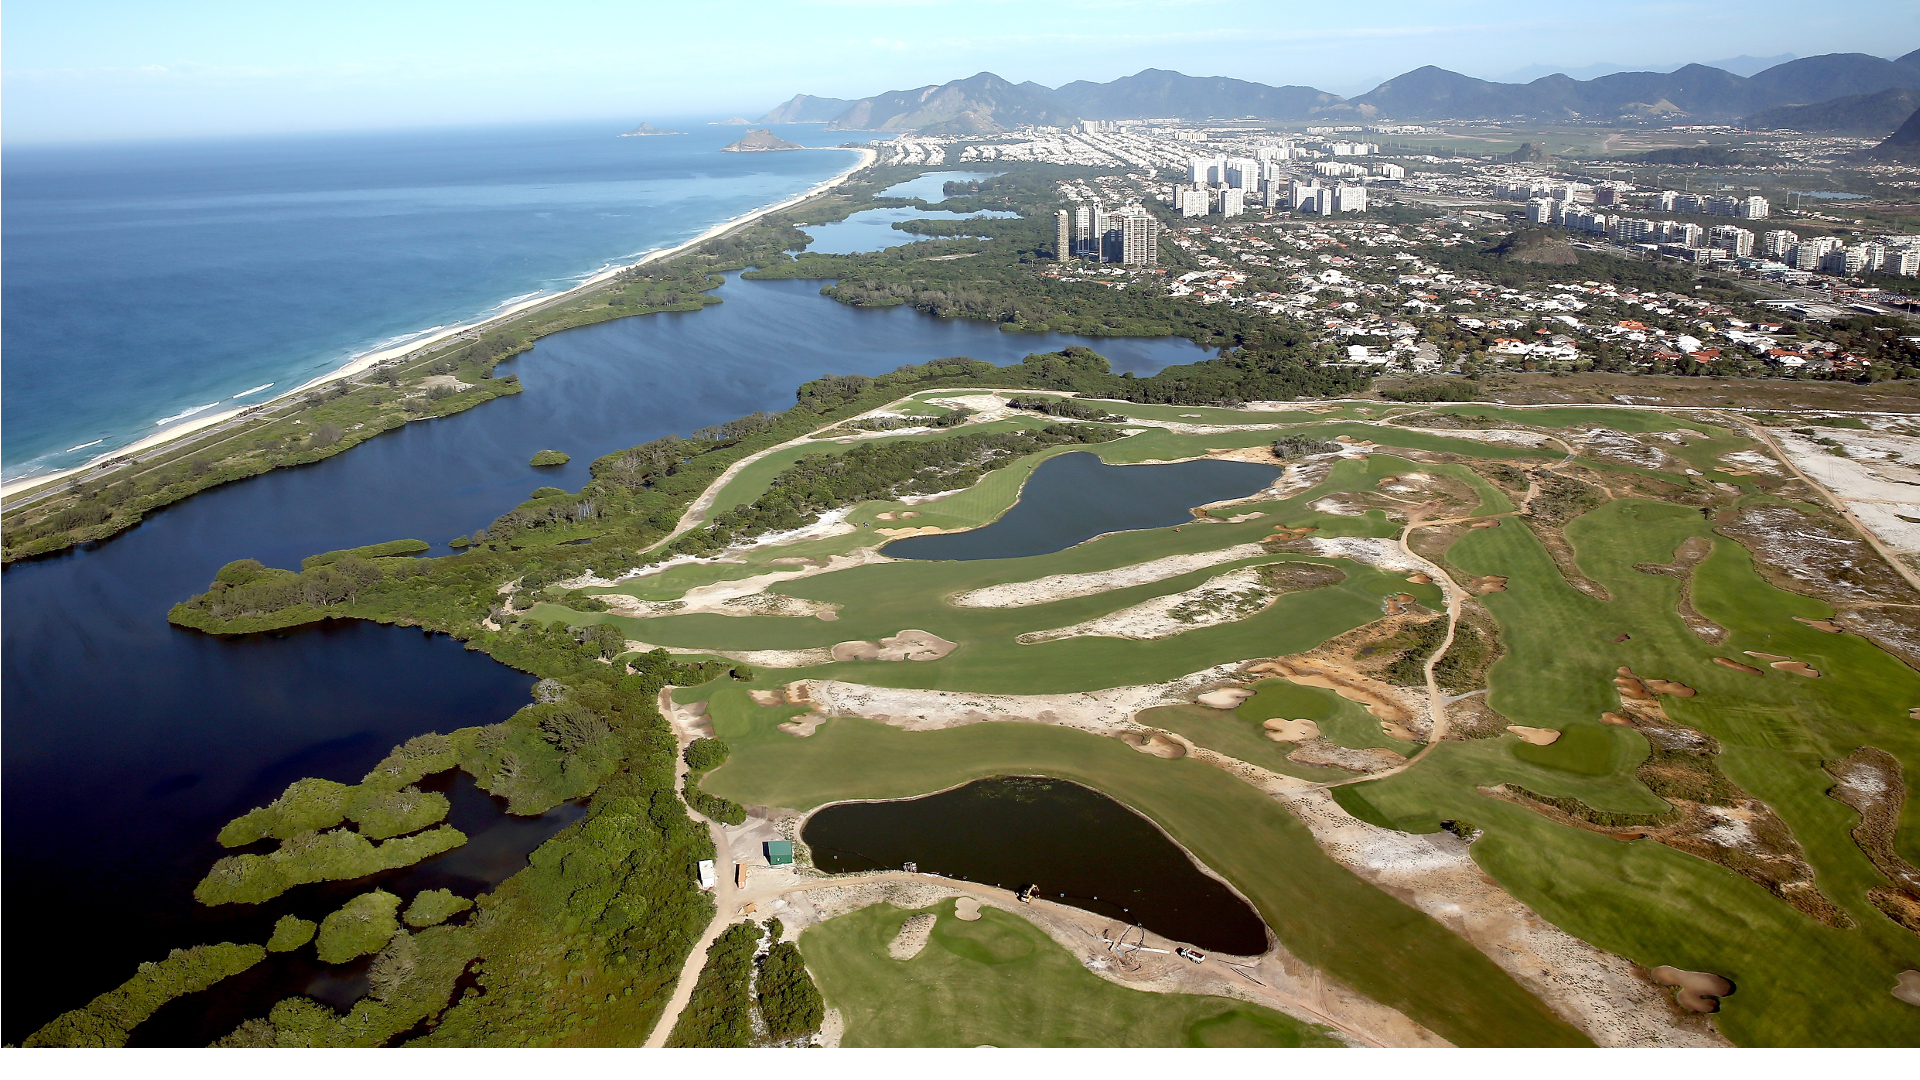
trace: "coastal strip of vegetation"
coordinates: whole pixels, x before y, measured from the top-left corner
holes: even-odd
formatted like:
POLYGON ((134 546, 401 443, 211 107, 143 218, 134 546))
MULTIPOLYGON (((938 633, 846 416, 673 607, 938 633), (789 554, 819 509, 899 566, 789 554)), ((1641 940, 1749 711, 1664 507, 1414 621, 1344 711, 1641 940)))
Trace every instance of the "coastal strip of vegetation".
POLYGON ((120 986, 98 996, 82 1008, 68 1011, 39 1029, 23 1042, 25 1047, 124 1047, 134 1029, 170 1000, 208 988, 226 978, 251 968, 265 958, 267 950, 258 945, 224 943, 174 950, 163 961, 141 963, 136 974, 120 986))
POLYGON ((0 562, 9 562, 112 536, 140 522, 147 513, 228 482, 320 461, 411 421, 448 416, 522 390, 518 373, 495 377, 495 368, 551 333, 615 319, 665 312, 690 312, 722 301, 711 293, 723 283, 722 272, 778 262, 808 241, 795 222, 828 223, 870 208, 927 205, 924 201, 879 197, 878 192, 921 174, 922 168, 868 168, 818 196, 753 221, 671 257, 636 266, 608 280, 302 393, 247 409, 232 420, 141 451, 109 459, 84 474, 47 482, 12 499, 0 514, 0 562))

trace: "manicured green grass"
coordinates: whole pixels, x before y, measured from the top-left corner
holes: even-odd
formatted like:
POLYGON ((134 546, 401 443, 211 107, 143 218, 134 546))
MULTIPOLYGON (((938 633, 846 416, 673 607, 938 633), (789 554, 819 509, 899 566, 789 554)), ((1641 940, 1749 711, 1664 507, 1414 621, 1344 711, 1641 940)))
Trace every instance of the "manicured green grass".
POLYGON ((801 948, 828 1004, 839 1010, 846 1024, 843 1046, 1162 1047, 1205 1046, 1288 1047, 1342 1045, 1324 1030, 1263 1007, 1221 997, 1146 992, 1110 983, 1091 973, 1047 935, 1020 918, 986 907, 977 922, 956 919, 951 900, 925 910, 939 916, 929 943, 912 960, 893 960, 887 948, 910 912, 885 904, 865 908, 806 930, 801 948))
POLYGON ((779 710, 754 707, 738 683, 676 696, 708 698, 716 733, 735 747, 730 760, 706 779, 708 791, 744 803, 807 809, 837 799, 911 797, 993 775, 1043 774, 1079 782, 1103 791, 1148 816, 1249 898, 1289 950, 1378 1000, 1401 1009, 1453 1042, 1476 1045, 1569 1045, 1585 1041, 1464 940, 1333 863, 1302 825, 1271 799, 1222 771, 1192 760, 1164 760, 1139 753, 1116 740, 1041 724, 983 723, 930 732, 908 732, 862 719, 833 719, 804 740, 774 730, 779 710))
MULTIPOLYGON (((1669 964, 1724 974, 1739 986, 1716 1020, 1724 1033, 1746 1045, 1909 1045, 1920 1038, 1920 1012, 1889 995, 1894 973, 1920 964, 1920 940, 1865 903, 1865 890, 1883 882, 1847 834, 1857 817, 1824 793, 1833 783, 1818 764, 1865 744, 1900 756, 1911 776, 1920 762, 1920 740, 1905 711, 1920 698, 1920 676, 1858 636, 1822 634, 1792 620, 1830 615, 1821 603, 1774 589, 1757 576, 1744 549, 1721 537, 1694 575, 1693 598, 1699 612, 1731 631, 1726 643, 1711 646, 1687 629, 1675 614, 1681 583, 1632 569, 1636 563, 1667 564, 1681 540, 1714 534, 1695 510, 1667 504, 1622 499, 1579 518, 1566 529, 1583 571, 1610 590, 1612 601, 1597 601, 1568 587, 1529 531, 1508 527, 1471 533, 1455 545, 1451 558, 1468 572, 1509 575, 1509 591, 1482 598, 1504 628, 1509 653, 1490 673, 1491 705, 1517 722, 1566 728, 1561 743, 1538 749, 1507 739, 1443 745, 1408 773, 1340 790, 1341 801, 1361 817, 1400 828, 1428 831, 1447 817, 1487 829, 1473 849, 1477 861, 1522 901, 1572 934, 1646 965, 1669 964), (1670 715, 1719 739, 1723 772, 1782 816, 1805 851, 1821 889, 1856 922, 1854 929, 1827 929, 1730 870, 1647 841, 1628 843, 1565 826, 1474 793, 1474 787, 1509 781, 1611 810, 1646 812, 1660 805, 1632 776, 1645 751, 1640 735, 1593 721, 1617 701, 1609 681, 1622 664, 1642 675, 1684 681, 1698 696, 1661 699, 1670 715), (1713 656, 1739 657, 1748 649, 1803 658, 1824 672, 1819 680, 1768 670, 1756 676, 1713 665, 1713 656)), ((1897 843, 1912 858, 1915 825, 1911 806, 1897 843)))

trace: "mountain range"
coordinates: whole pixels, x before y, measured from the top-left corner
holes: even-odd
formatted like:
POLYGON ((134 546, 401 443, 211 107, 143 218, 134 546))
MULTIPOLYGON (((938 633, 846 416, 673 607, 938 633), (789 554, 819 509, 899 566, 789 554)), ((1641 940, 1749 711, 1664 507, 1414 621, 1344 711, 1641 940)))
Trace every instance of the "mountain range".
POLYGON ((1788 106, 1834 103, 1843 122, 1863 131, 1874 126, 1865 117, 1891 107, 1892 97, 1864 107, 1838 106, 1835 99, 1871 97, 1890 90, 1920 90, 1920 49, 1894 60, 1858 53, 1839 53, 1793 59, 1746 76, 1695 63, 1670 72, 1618 72, 1583 81, 1555 73, 1524 83, 1490 82, 1429 65, 1388 80, 1351 99, 1306 86, 1284 86, 1150 69, 1105 83, 1072 82, 1053 90, 1035 82, 1015 84, 986 71, 965 79, 849 101, 800 95, 768 112, 759 122, 825 122, 830 130, 878 130, 920 134, 990 134, 1026 125, 1059 126, 1082 120, 1142 118, 1364 121, 1381 120, 1617 118, 1623 116, 1672 117, 1729 120, 1788 106))

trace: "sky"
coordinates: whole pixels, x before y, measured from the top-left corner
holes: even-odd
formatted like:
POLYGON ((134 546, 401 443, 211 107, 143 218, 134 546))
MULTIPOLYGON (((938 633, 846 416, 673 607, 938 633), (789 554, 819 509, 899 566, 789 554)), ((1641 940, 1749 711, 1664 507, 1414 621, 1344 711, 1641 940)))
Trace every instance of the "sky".
POLYGON ((759 115, 795 93, 854 98, 992 71, 1015 82, 1106 81, 1150 66, 1278 84, 1306 84, 1350 96, 1426 63, 1489 79, 1541 65, 1571 69, 1607 63, 1653 69, 1730 57, 1857 51, 1892 57, 1920 47, 1920 4, 1899 0, 1809 6, 1800 0, 1627 0, 1604 9, 1513 0, 1377 0, 1364 4, 1132 0, 579 0, 561 6, 490 0, 335 0, 301 5, 227 0, 8 0, 0 53, 0 136, 7 144, 236 135, 601 118, 628 120, 759 115))

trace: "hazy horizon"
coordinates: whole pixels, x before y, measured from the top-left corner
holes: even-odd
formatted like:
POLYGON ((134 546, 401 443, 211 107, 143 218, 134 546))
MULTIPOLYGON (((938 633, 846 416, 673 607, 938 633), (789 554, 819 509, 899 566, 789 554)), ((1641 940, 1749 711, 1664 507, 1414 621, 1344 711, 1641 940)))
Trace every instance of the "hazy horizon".
POLYGON ((391 4, 352 0, 318 9, 271 9, 224 0, 189 0, 162 8, 119 0, 21 0, 9 6, 0 58, 6 144, 442 127, 521 122, 755 117, 796 93, 848 98, 941 83, 988 70, 1015 82, 1107 81, 1151 67, 1276 84, 1304 84, 1348 96, 1427 63, 1489 80, 1537 67, 1577 70, 1607 63, 1659 70, 1718 57, 1857 52, 1896 56, 1920 45, 1920 9, 1883 0, 1812 12, 1777 0, 1705 0, 1683 7, 1630 3, 1599 27, 1576 15, 1546 17, 1512 0, 1474 0, 1443 6, 1388 0, 1363 9, 1237 9, 1238 26, 1215 28, 1223 9, 1187 0, 1081 0, 1074 2, 819 0, 741 0, 655 11, 594 0, 533 20, 524 6, 491 0, 391 4))

